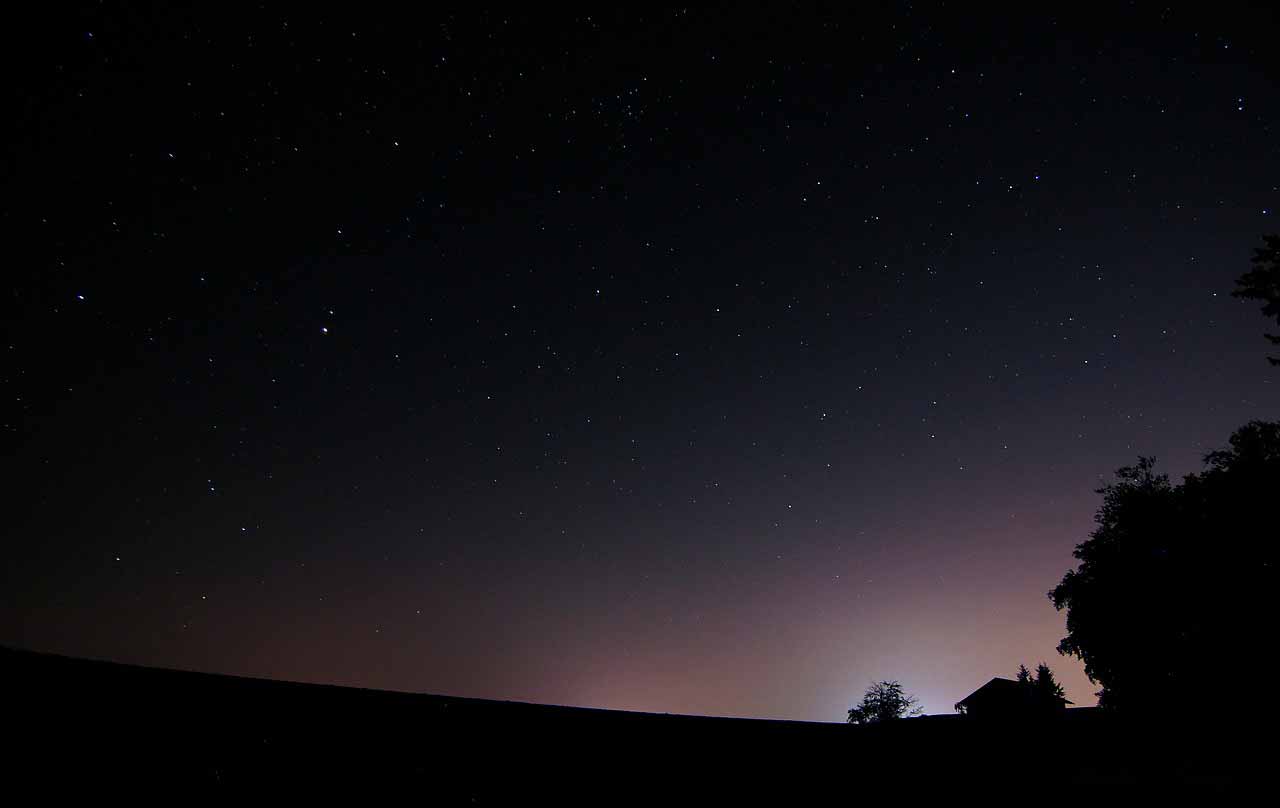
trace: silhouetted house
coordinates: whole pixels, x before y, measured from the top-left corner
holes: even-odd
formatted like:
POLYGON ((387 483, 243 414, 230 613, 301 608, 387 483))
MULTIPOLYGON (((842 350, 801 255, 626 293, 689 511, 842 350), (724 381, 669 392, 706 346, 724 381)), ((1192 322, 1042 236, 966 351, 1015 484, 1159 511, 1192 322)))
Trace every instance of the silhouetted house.
POLYGON ((954 705, 957 712, 976 718, 1021 718, 1052 714, 1065 710, 1065 706, 1071 702, 1063 698, 1044 695, 1031 686, 997 676, 954 705))

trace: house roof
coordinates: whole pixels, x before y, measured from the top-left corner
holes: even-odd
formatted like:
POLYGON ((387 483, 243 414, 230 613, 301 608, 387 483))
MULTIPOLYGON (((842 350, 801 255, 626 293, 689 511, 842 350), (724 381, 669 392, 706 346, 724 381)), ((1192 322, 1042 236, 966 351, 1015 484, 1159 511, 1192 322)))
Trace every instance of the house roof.
MULTIPOLYGON (((1018 698, 1025 698, 1025 692, 1017 681, 1000 677, 994 677, 986 683, 957 703, 959 705, 969 706, 971 703, 989 698, 1003 698, 1007 697, 1018 698)), ((1064 704, 1073 704, 1070 700, 1063 699, 1064 704)))
POLYGON ((1016 681, 999 677, 995 677, 961 700, 958 704, 965 705, 969 704, 971 700, 975 700, 999 694, 1007 693, 1012 695, 1021 693, 1020 686, 1016 681))

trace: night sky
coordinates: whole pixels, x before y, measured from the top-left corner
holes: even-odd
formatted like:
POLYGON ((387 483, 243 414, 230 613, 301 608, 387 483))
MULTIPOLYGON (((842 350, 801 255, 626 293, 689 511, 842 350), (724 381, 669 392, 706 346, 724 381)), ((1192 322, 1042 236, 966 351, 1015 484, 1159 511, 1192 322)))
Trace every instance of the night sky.
POLYGON ((1178 478, 1246 421, 1280 415, 1280 375, 1266 363, 1265 318, 1230 292, 1264 233, 1280 230, 1280 146, 1274 18, 1126 7, 1101 16, 1014 18, 904 5, 847 17, 721 9, 591 15, 325 16, 271 9, 175 11, 130 2, 13 22, 6 86, 3 416, 7 519, 0 577, 0 644, 118 661, 302 681, 647 711, 840 721, 873 679, 896 679, 940 713, 991 677, 1048 661, 1077 705, 1095 703, 1080 664, 1054 652, 1065 622, 1046 597, 1091 529, 1100 485, 1142 453, 1178 478))

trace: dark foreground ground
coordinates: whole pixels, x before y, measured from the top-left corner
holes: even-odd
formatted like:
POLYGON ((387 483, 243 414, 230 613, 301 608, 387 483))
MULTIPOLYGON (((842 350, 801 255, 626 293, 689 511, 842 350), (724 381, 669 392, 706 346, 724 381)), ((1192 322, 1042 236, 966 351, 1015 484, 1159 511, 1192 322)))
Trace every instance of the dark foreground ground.
POLYGON ((188 798, 198 795, 396 794, 426 804, 509 804, 535 801, 689 803, 834 799, 856 802, 869 796, 928 794, 972 795, 1013 787, 1023 796, 1236 790, 1253 786, 1270 762, 1274 743, 1234 729, 1169 721, 1125 721, 1091 710, 1071 710, 1060 720, 993 724, 954 716, 925 717, 865 728, 836 724, 674 716, 558 707, 288 683, 137 667, 0 649, 0 691, 3 695, 3 793, 49 796, 70 792, 188 798))

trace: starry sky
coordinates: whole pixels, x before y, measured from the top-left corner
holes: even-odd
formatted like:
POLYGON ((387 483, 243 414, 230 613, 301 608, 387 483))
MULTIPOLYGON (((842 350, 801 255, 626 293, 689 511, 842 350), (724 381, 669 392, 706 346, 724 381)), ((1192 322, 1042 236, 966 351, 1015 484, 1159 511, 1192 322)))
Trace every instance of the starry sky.
POLYGON ((178 9, 130 3, 63 8, 47 19, 17 20, 6 89, 3 423, 9 520, 0 577, 0 644, 127 662, 333 684, 648 711, 839 721, 872 680, 896 679, 938 713, 992 677, 1047 660, 1077 704, 1095 703, 1079 663, 1054 652, 1065 623, 1046 597, 1091 529, 1100 485, 1142 453, 1177 478, 1247 420, 1280 415, 1280 376, 1266 364, 1265 318, 1230 292, 1264 233, 1276 231, 1280 165, 1273 16, 1126 6, 1101 16, 982 17, 948 6, 893 5, 844 15, 711 9, 418 16, 178 9))

